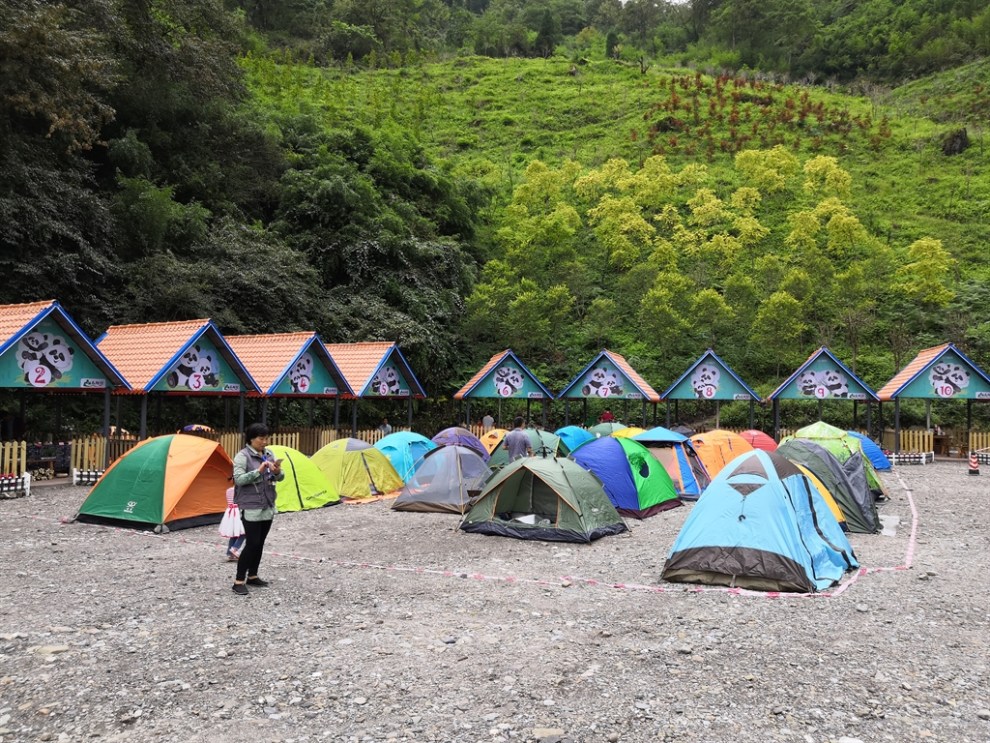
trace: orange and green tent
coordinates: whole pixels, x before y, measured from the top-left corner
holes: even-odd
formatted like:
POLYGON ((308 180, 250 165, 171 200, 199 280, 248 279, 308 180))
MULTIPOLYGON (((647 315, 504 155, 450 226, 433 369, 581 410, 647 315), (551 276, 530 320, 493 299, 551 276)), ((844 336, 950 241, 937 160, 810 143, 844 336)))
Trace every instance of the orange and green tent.
POLYGON ((218 442, 197 436, 181 434, 171 434, 145 440, 114 461, 95 484, 76 515, 76 521, 117 524, 153 529, 158 532, 220 522, 226 507, 225 492, 232 476, 233 462, 218 442))

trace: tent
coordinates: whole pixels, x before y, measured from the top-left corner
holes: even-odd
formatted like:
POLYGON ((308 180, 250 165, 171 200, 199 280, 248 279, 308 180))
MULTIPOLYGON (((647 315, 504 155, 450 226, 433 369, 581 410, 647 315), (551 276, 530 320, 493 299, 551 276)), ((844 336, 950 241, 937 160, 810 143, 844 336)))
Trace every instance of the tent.
MULTIPOLYGON (((868 457, 865 453, 860 439, 850 435, 845 431, 822 421, 819 421, 794 432, 793 436, 784 438, 800 438, 812 440, 826 448, 845 465, 853 458, 862 462, 868 487, 878 501, 886 498, 886 493, 882 484, 868 457)), ((856 468, 850 464, 851 470, 856 468)))
POLYGON ((858 564, 847 539, 814 486, 795 465, 776 453, 753 450, 733 459, 712 482, 688 516, 672 547, 662 573, 667 581, 721 585, 768 591, 814 592, 823 590, 837 583, 846 571, 856 568, 858 564))
POLYGON ((755 449, 760 449, 766 451, 775 451, 777 447, 777 442, 770 436, 762 431, 754 429, 750 429, 740 432, 740 436, 746 441, 755 449))
POLYGON ((873 467, 877 471, 889 471, 893 466, 881 447, 872 439, 865 435, 855 431, 847 431, 848 434, 860 440, 863 452, 873 467))
POLYGON ((696 434, 691 437, 692 444, 708 475, 712 478, 716 477, 722 468, 740 454, 753 450, 755 448, 737 433, 722 429, 715 429, 704 433, 696 434))
POLYGON ((450 445, 431 450, 420 462, 415 472, 392 505, 393 510, 462 513, 469 507, 471 499, 479 495, 491 472, 484 459, 471 448, 459 445, 450 445))
POLYGON ((202 525, 219 523, 227 507, 225 494, 233 469, 233 463, 219 443, 199 436, 183 434, 172 434, 144 440, 113 462, 91 489, 75 518, 83 522, 121 524, 145 528, 152 527, 157 532, 202 525))
POLYGON ((627 528, 596 477, 572 460, 564 458, 525 457, 509 463, 493 476, 463 520, 460 527, 463 531, 525 539, 586 543, 605 536, 625 532, 627 528))
POLYGON ((803 465, 797 464, 798 469, 809 479, 816 488, 828 507, 833 516, 839 524, 843 531, 848 531, 848 527, 841 509, 831 494, 822 482, 813 472, 803 465))
POLYGON ((833 496, 844 514, 849 531, 860 533, 876 533, 881 528, 874 500, 868 489, 860 460, 852 458, 845 464, 819 443, 806 439, 785 439, 777 449, 777 453, 795 463, 805 466, 817 476, 833 496))
POLYGON ((276 484, 276 507, 279 512, 287 512, 313 509, 340 503, 340 495, 326 476, 313 462, 300 451, 286 446, 270 445, 269 448, 277 459, 283 459, 282 468, 285 478, 276 484))
MULTIPOLYGON (((549 431, 525 428, 524 432, 529 437, 532 450, 534 456, 550 456, 565 455, 566 451, 561 451, 561 438, 549 431)), ((508 462, 508 450, 499 445, 492 453, 488 464, 493 470, 503 466, 508 462)))
POLYGON ((602 422, 594 425, 588 428, 588 431, 596 437, 610 436, 617 431, 620 431, 628 427, 626 424, 614 421, 602 422))
POLYGON ((682 505, 676 494, 673 483, 663 466, 642 444, 632 439, 605 437, 587 443, 572 454, 571 458, 584 468, 592 472, 602 483, 605 491, 620 515, 641 519, 682 505))
POLYGON ((490 456, 489 451, 477 436, 467 429, 462 427, 450 427, 438 432, 431 440, 439 446, 452 445, 461 445, 471 447, 480 454, 487 462, 490 456))
POLYGON ((617 438, 631 438, 646 431, 646 429, 636 426, 628 426, 620 430, 616 431, 611 435, 617 438))
POLYGON ((323 473, 341 496, 353 499, 367 498, 392 492, 402 487, 403 481, 384 453, 363 441, 351 438, 345 438, 327 444, 314 454, 311 459, 323 473))
POLYGON ((567 425, 553 432, 561 438, 563 444, 567 447, 568 453, 572 452, 577 448, 586 442, 595 438, 594 434, 583 428, 572 425, 567 425))
POLYGON ((635 441, 642 443, 662 464, 673 482, 676 494, 683 500, 697 500, 710 481, 710 477, 694 449, 693 443, 684 435, 662 427, 655 427, 633 437, 635 441))
POLYGON ((415 470, 417 463, 429 452, 436 449, 438 445, 423 435, 414 432, 401 431, 388 434, 373 445, 386 455, 394 468, 404 482, 408 482, 415 470))
POLYGON ((494 428, 484 432, 480 439, 485 448, 489 454, 493 453, 501 443, 508 430, 503 428, 494 428))

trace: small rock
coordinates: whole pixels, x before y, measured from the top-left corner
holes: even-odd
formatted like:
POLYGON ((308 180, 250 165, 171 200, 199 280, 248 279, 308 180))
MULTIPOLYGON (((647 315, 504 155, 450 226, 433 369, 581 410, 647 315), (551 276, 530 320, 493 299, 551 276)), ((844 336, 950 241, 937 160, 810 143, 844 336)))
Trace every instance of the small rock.
POLYGON ((864 604, 858 604, 855 606, 855 610, 862 613, 864 612, 868 612, 869 610, 868 606, 864 604))
POLYGON ((982 709, 977 712, 977 717, 982 720, 990 720, 990 709, 982 709))

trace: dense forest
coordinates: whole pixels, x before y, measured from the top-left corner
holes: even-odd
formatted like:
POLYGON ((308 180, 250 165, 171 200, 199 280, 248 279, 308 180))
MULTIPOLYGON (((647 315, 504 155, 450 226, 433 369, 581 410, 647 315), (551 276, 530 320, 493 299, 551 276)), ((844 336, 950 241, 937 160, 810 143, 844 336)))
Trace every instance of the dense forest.
POLYGON ((443 402, 495 351, 510 347, 556 391, 603 346, 621 353, 660 390, 711 346, 761 393, 767 393, 814 349, 826 344, 869 383, 880 386, 920 348, 951 340, 985 368, 990 366, 990 185, 985 125, 990 115, 990 5, 972 0, 698 0, 682 3, 606 0, 65 0, 0 0, 0 303, 56 298, 93 337, 115 323, 211 317, 226 334, 316 329, 326 341, 397 340, 431 397, 443 402))

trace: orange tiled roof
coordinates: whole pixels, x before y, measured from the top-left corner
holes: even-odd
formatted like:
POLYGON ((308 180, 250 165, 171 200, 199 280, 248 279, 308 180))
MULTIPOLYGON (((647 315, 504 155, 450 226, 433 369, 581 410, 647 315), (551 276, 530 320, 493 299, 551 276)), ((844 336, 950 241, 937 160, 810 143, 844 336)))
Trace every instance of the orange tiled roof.
POLYGON ((284 375, 289 364, 300 352, 306 344, 314 338, 314 332, 301 331, 287 333, 254 335, 224 336, 226 340, 263 392, 268 392, 284 375))
POLYGON ((30 303, 14 304, 0 306, 0 346, 4 345, 12 336, 21 330, 32 320, 55 303, 55 299, 30 303))
POLYGON ((490 360, 459 390, 454 394, 453 398, 458 400, 463 399, 464 395, 469 391, 492 369, 511 351, 507 349, 492 356, 490 360))
POLYGON ((639 387, 647 401, 654 402, 659 402, 661 399, 660 395, 630 366, 623 356, 617 353, 605 350, 605 352, 622 371, 625 375, 639 387))
POLYGON ((200 332, 211 322, 207 319, 111 326, 99 341, 98 348, 104 354, 136 391, 144 391, 150 382, 191 338, 200 332))
POLYGON ((880 401, 890 401, 898 391, 924 369, 952 344, 947 343, 920 351, 914 359, 897 374, 877 393, 880 401))
POLYGON ((357 342, 349 343, 326 344, 326 348, 355 395, 360 395, 369 382, 372 376, 387 355, 396 346, 392 342, 357 342))

